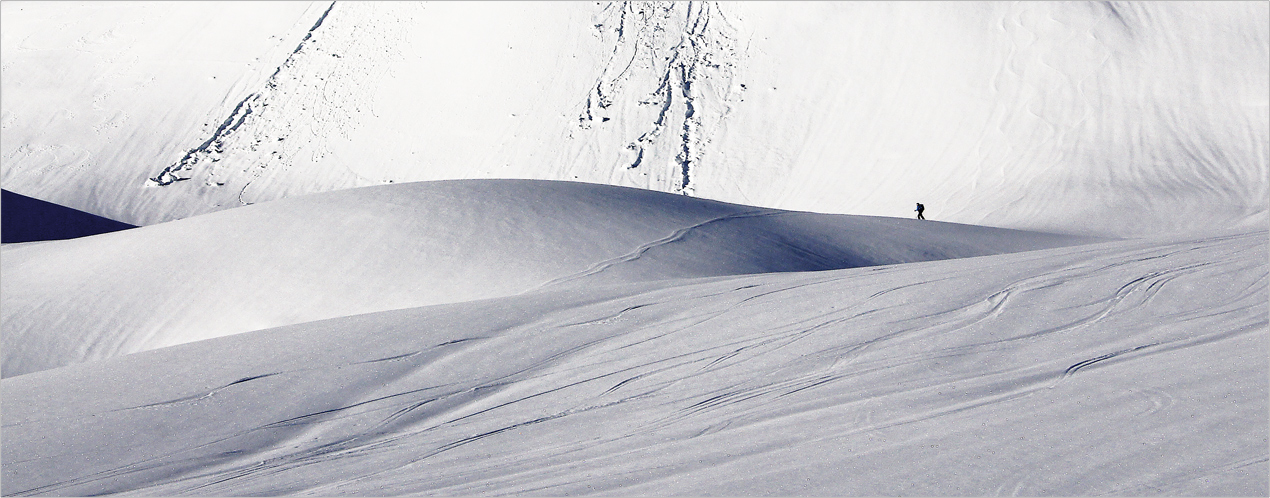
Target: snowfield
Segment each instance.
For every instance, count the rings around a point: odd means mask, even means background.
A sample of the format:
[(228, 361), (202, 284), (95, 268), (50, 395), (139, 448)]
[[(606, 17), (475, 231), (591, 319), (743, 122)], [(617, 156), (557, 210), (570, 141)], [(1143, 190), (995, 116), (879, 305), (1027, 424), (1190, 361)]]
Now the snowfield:
[(161, 495), (617, 494), (622, 495), (927, 495), (1264, 494), (1267, 481), (1267, 232), (1261, 231), (1169, 240), (1124, 241), (994, 256), (835, 270), (667, 280), (610, 286), (577, 285), (500, 298), (366, 314), (228, 336), (3, 379), (3, 492), (7, 495), (81, 495), (122, 492)]
[[(84, 3), (0, 2), (0, 184), (63, 216), (126, 229), (77, 238), (0, 244), (0, 494), (8, 496), (541, 495), (701, 496), (1270, 495), (1270, 4), (1263, 2), (796, 2), (122, 2)], [(925, 203), (929, 220), (913, 220), (915, 202)]]

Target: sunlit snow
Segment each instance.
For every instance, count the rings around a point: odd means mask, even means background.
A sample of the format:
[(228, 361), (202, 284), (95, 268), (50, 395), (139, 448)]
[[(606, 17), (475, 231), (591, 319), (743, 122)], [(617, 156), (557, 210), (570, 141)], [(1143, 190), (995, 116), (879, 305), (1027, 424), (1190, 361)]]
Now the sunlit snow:
[(1267, 496), (1270, 486), (1270, 5), (1264, 2), (612, 2), (6, 2), (0, 3), (0, 180), (5, 190), (139, 227), (84, 237), (0, 245), (0, 495), (547, 495), (783, 496), (1180, 495)]

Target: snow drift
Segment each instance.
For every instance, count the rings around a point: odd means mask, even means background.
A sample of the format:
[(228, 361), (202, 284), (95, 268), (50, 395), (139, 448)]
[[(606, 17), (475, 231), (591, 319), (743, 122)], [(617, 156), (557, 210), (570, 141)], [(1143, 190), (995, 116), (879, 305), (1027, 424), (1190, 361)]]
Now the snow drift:
[(3, 490), (9, 496), (126, 493), (153, 495), (685, 495), (1265, 495), (1267, 487), (1268, 376), (1267, 231), (1203, 237), (1107, 243), (986, 257), (816, 272), (778, 273), (539, 291), (491, 300), (383, 312), (252, 332), (7, 378), (3, 382)]
[(1090, 242), (1088, 238), (902, 219), (820, 214), (763, 209), (644, 190), (592, 184), (519, 180), (466, 180), (367, 187), (287, 199), (117, 233), (4, 250), (2, 261), (3, 374), (7, 376), (247, 331), (361, 313), (511, 295), (544, 286), (632, 282), (676, 278), (833, 269), (976, 256)]
[(1081, 2), (605, 3), (186, 3), (4, 4), (1, 178), (7, 189), (126, 222), (144, 225), (304, 193), (393, 182), (469, 178), (538, 178), (635, 186), (763, 207), (901, 217), (922, 201), (939, 220), (1050, 231), (1127, 235), (1266, 224), (1270, 152), (1270, 6), (1262, 2)]

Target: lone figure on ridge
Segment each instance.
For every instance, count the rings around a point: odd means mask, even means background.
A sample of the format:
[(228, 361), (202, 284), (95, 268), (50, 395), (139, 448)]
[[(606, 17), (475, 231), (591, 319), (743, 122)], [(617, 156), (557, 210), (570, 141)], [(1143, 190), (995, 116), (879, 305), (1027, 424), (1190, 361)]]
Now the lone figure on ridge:
[(922, 203), (918, 203), (917, 202), (915, 211), (917, 212), (917, 219), (925, 220), (923, 213), (925, 208), (923, 204)]

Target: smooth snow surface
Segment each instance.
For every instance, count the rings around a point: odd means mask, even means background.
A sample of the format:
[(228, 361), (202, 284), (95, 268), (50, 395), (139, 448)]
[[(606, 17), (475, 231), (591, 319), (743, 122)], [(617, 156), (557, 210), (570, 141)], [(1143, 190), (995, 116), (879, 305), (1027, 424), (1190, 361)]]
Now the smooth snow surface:
[(537, 292), (491, 300), (390, 311), (248, 333), (3, 379), (3, 494), (80, 495), (120, 492), (154, 495), (574, 495), (1130, 495), (1266, 495), (1268, 450), (1267, 231), (1204, 237), (1124, 241), (996, 256), (815, 272), (732, 276)]
[(236, 333), (353, 314), (505, 296), (543, 287), (776, 272), (823, 270), (986, 255), (1090, 242), (1087, 238), (904, 219), (819, 214), (762, 209), (640, 189), (591, 184), (521, 180), (464, 180), (378, 186), (319, 194), (257, 205), (111, 234), (3, 250), (1, 281), (4, 377), (86, 361)]
[(293, 2), (53, 3), (5, 2), (3, 9), (2, 181), (12, 191), (134, 224), (148, 224), (299, 194), (392, 182), (471, 178), (535, 178), (626, 185), (764, 207), (866, 215), (907, 216), (916, 201), (929, 205), (931, 219), (1025, 229), (1123, 236), (1219, 227), (1259, 228), (1268, 222), (1270, 142), (1270, 5), (1265, 2), (919, 2), (709, 3)]

